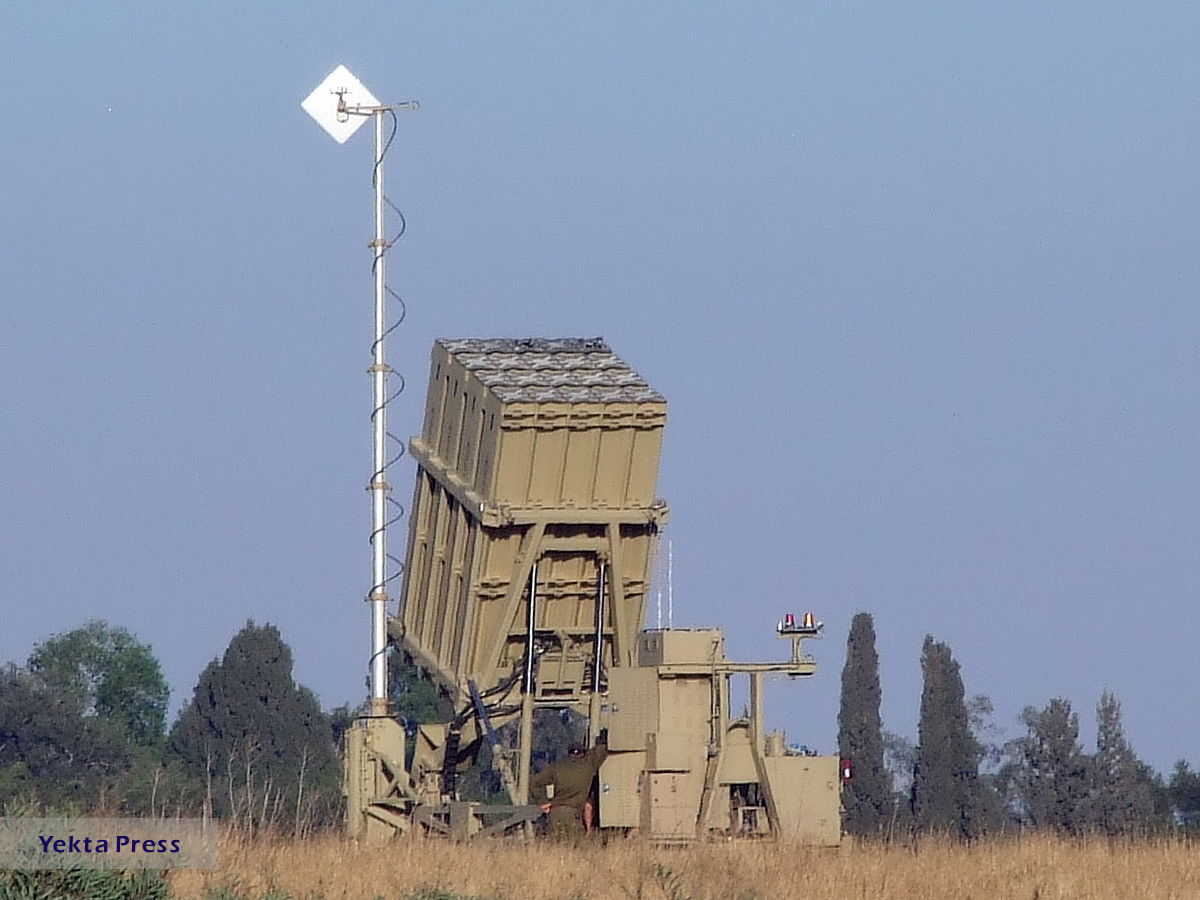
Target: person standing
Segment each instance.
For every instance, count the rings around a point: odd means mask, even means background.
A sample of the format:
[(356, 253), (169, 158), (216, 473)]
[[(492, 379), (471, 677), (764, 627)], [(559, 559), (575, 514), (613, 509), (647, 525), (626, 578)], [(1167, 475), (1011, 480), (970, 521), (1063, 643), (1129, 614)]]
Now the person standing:
[(547, 815), (550, 835), (557, 839), (575, 840), (585, 833), (583, 813), (594, 780), (608, 752), (606, 730), (602, 730), (591, 750), (575, 744), (569, 748), (567, 757), (551, 765), (534, 775), (530, 783), (532, 801), (538, 804)]

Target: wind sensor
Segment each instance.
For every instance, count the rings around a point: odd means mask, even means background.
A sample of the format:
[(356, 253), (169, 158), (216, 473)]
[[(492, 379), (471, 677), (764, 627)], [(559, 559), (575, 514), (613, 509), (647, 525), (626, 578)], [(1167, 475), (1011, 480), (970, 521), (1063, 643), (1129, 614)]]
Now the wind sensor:
[(371, 605), (370, 712), (373, 716), (387, 715), (387, 615), (388, 593), (386, 533), (390, 522), (387, 515), (389, 485), (385, 478), (388, 466), (386, 413), (389, 399), (387, 380), (392, 371), (385, 359), (385, 339), (389, 331), (386, 324), (386, 298), (389, 292), (385, 279), (385, 255), (392, 243), (385, 238), (383, 160), (392, 139), (384, 140), (384, 117), (390, 117), (395, 131), (395, 110), (418, 110), (419, 104), (412, 100), (394, 104), (383, 104), (344, 66), (339, 65), (301, 103), (302, 108), (339, 144), (344, 143), (371, 117), (375, 124), (375, 154), (372, 180), (375, 194), (375, 237), (369, 245), (373, 251), (372, 271), (374, 276), (374, 340), (372, 346), (373, 363), (368, 370), (372, 377), (373, 472), (367, 488), (372, 494), (372, 582), (366, 599)]

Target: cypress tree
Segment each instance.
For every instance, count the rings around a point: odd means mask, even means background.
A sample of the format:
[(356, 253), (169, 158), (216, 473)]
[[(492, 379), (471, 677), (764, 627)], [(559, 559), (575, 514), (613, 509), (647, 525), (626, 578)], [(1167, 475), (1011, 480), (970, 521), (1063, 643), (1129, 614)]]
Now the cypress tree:
[(1147, 829), (1154, 823), (1154, 800), (1150, 783), (1145, 776), (1145, 768), (1135, 756), (1124, 735), (1119, 701), (1106, 691), (1102, 695), (1097, 707), (1097, 749), (1092, 761), (1092, 800), (1089, 818), (1091, 826), (1111, 835), (1126, 835)]
[(912, 790), (912, 808), (916, 826), (923, 831), (944, 833), (962, 839), (972, 839), (982, 832), (979, 774), (980, 748), (970, 729), (960, 669), (948, 646), (926, 636), (923, 647), (921, 663), (924, 683), (921, 704), (917, 753)]
[(329, 722), (311, 691), (294, 683), (292, 653), (274, 626), (248, 623), (231, 641), (221, 660), (213, 660), (200, 676), (191, 700), (183, 709), (168, 738), (168, 752), (198, 781), (204, 784), (207, 801), (217, 814), (231, 817), (251, 827), (267, 824), (307, 824), (327, 811), (329, 798), (337, 796), (338, 786), (336, 755)]
[(847, 655), (842, 674), (838, 742), (840, 756), (852, 763), (852, 778), (843, 788), (844, 827), (848, 833), (862, 837), (880, 836), (893, 807), (891, 777), (884, 764), (884, 744), (880, 712), (881, 692), (873, 620), (870, 614), (863, 612), (853, 616), (847, 642)]

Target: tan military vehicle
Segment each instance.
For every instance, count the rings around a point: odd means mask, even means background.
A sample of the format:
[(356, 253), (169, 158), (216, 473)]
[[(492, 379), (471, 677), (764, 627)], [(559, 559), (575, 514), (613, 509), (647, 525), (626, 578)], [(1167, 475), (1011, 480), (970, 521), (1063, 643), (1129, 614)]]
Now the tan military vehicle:
[[(400, 611), (388, 626), (392, 642), (431, 675), (459, 711), (451, 722), (419, 727), (410, 765), (405, 765), (407, 736), (398, 721), (386, 714), (363, 716), (347, 734), (346, 788), (349, 834), (373, 839), (416, 830), (462, 837), (500, 833), (530, 822), (540, 811), (528, 803), (534, 709), (568, 709), (587, 717), (592, 737), (607, 728), (609, 753), (597, 780), (600, 827), (633, 830), (661, 842), (731, 836), (767, 836), (830, 845), (841, 840), (838, 758), (790, 751), (782, 735), (763, 730), (763, 679), (767, 674), (808, 677), (816, 667), (801, 645), (821, 629), (809, 616), (780, 623), (778, 632), (790, 642), (790, 655), (782, 662), (740, 663), (727, 660), (720, 629), (644, 629), (652, 567), (668, 508), (655, 494), (667, 401), (598, 339), (440, 340), (434, 346), (423, 430), (409, 445), (418, 466)], [(486, 739), (513, 804), (499, 808), (458, 801), (457, 775)], [(732, 709), (731, 680), (747, 679), (749, 702), (744, 711)], [(496, 743), (496, 728), (519, 721), (515, 748)]]

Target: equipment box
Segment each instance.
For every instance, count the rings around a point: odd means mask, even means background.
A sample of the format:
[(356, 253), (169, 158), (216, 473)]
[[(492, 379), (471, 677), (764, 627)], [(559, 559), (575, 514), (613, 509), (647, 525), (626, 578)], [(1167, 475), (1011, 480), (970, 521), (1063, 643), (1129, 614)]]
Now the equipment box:
[(644, 631), (639, 637), (638, 652), (638, 664), (644, 666), (673, 665), (710, 665), (716, 660), (724, 659), (724, 639), (719, 629), (658, 629)]
[(652, 669), (636, 667), (632, 668), (614, 668), (609, 673), (609, 694), (602, 708), (604, 726), (608, 728), (608, 747), (613, 751), (642, 750), (646, 748), (648, 734), (657, 730), (659, 718), (657, 672)]
[(634, 828), (640, 826), (641, 802), (641, 775), (645, 762), (645, 752), (611, 752), (599, 770), (599, 802), (601, 827), (612, 827)]
[(656, 840), (693, 840), (697, 835), (697, 815), (699, 808), (703, 776), (695, 774), (667, 773), (647, 773), (642, 795), (643, 826), (649, 838)]

